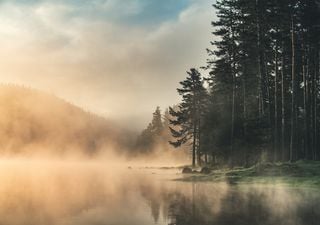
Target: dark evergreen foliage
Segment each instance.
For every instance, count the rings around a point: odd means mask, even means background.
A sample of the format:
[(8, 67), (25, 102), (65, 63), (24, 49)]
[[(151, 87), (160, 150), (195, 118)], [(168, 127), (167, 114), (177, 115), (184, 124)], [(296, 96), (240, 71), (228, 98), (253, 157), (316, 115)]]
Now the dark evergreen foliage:
[[(275, 161), (295, 161), (301, 159), (320, 160), (320, 144), (318, 140), (320, 133), (320, 96), (319, 92), (320, 66), (320, 0), (218, 0), (214, 6), (216, 10), (218, 19), (212, 23), (214, 28), (212, 46), (208, 49), (209, 57), (206, 69), (209, 71), (209, 96), (200, 102), (206, 102), (206, 108), (202, 105), (196, 107), (202, 112), (201, 119), (201, 125), (194, 130), (199, 129), (198, 141), (199, 151), (202, 159), (209, 154), (212, 162), (228, 163), (232, 166), (237, 165), (243, 165), (248, 166), (260, 160)], [(193, 124), (192, 92), (190, 78), (185, 81), (181, 82), (183, 88), (178, 90), (183, 99), (179, 111), (171, 110), (171, 114), (177, 118), (172, 124), (181, 125), (180, 130), (172, 130), (173, 136), (178, 138), (174, 145), (178, 146), (189, 141), (197, 131), (193, 131)]]
[(195, 167), (197, 157), (198, 164), (201, 164), (201, 156), (202, 154), (200, 145), (201, 135), (202, 119), (204, 115), (206, 105), (207, 97), (207, 92), (203, 85), (203, 80), (198, 70), (193, 68), (187, 72), (188, 75), (186, 79), (180, 83), (182, 87), (177, 89), (178, 93), (182, 96), (182, 101), (177, 110), (170, 108), (169, 112), (173, 118), (169, 121), (175, 128), (170, 128), (172, 135), (175, 139), (174, 141), (170, 141), (170, 144), (175, 147), (179, 147), (184, 144), (189, 143), (192, 145), (192, 163)]

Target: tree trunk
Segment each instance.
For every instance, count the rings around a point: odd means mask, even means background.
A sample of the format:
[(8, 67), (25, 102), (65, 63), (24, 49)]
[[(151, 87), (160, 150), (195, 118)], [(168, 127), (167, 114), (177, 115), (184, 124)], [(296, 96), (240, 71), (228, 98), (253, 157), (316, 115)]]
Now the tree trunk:
[[(235, 122), (235, 111), (236, 85), (236, 60), (235, 62), (236, 55), (234, 47), (234, 43), (232, 43), (232, 100), (231, 125), (231, 145), (230, 150), (231, 148), (231, 155), (230, 153), (231, 159), (231, 167), (233, 167), (233, 160), (234, 144), (234, 140)], [(234, 32), (232, 29), (232, 39), (234, 42)]]
[[(198, 144), (199, 142), (198, 148), (198, 150), (201, 154), (201, 122), (202, 124), (201, 117), (202, 119), (201, 114), (201, 112), (199, 112), (198, 127)], [(208, 154), (206, 149), (204, 153), (205, 157), (205, 164), (208, 164)], [(201, 160), (201, 155), (200, 158)]]
[(318, 114), (317, 116), (318, 110), (318, 82), (319, 64), (319, 54), (318, 50), (316, 50), (315, 55), (315, 63), (314, 82), (314, 145), (313, 150), (314, 148), (313, 160), (317, 160), (318, 144), (318, 140), (317, 142), (318, 136)]
[(305, 117), (306, 123), (306, 139), (307, 141), (306, 146), (308, 155), (308, 159), (312, 159), (312, 135), (310, 136), (311, 132), (310, 134), (311, 127), (310, 120), (312, 116), (311, 109), (311, 103), (310, 105), (311, 99), (312, 99), (310, 95), (311, 95), (310, 90), (311, 90), (310, 85), (310, 60), (308, 56), (309, 56), (309, 49), (307, 49), (306, 58), (307, 56), (307, 62), (305, 74), (306, 78), (306, 90), (305, 88), (306, 94), (305, 92), (306, 98), (306, 119)]
[(235, 118), (235, 93), (236, 89), (235, 82), (235, 75), (233, 72), (233, 79), (232, 96), (232, 119), (231, 124), (232, 122), (231, 129), (231, 155), (230, 153), (231, 157), (231, 165), (233, 168), (233, 158), (234, 138), (234, 134)]
[(193, 144), (192, 148), (193, 146), (192, 151), (192, 166), (195, 167), (196, 165), (196, 126), (194, 123), (193, 136)]
[(263, 67), (263, 63), (261, 45), (261, 31), (260, 16), (259, 18), (260, 13), (259, 6), (260, 8), (259, 0), (256, 0), (256, 13), (257, 17), (256, 19), (257, 37), (258, 57), (258, 76), (259, 82), (258, 87), (259, 85), (259, 100), (258, 98), (259, 104), (259, 119), (261, 120), (264, 114), (264, 99), (265, 101), (264, 94), (264, 87), (263, 89), (264, 84)]
[[(317, 99), (318, 99), (319, 95), (318, 97), (319, 90), (318, 85), (320, 73), (320, 52), (319, 45), (320, 45), (318, 42), (316, 50), (317, 52), (317, 62), (316, 60), (317, 65), (316, 69), (317, 73), (317, 84), (316, 88), (317, 92), (316, 99)], [(319, 160), (320, 158), (319, 159), (320, 154), (320, 151), (319, 146), (317, 141), (316, 144), (315, 158), (315, 160)], [(318, 121), (317, 114), (317, 110), (316, 113), (316, 124)], [(318, 131), (317, 129), (316, 131), (316, 135), (318, 138)], [(317, 100), (316, 101), (316, 107), (318, 103), (317, 104)], [(318, 125), (317, 128), (318, 129)]]
[(304, 132), (303, 138), (304, 142), (303, 145), (304, 151), (303, 151), (305, 160), (310, 158), (309, 147), (309, 137), (308, 120), (309, 116), (308, 109), (308, 85), (307, 77), (308, 71), (308, 66), (307, 51), (304, 47), (304, 53), (302, 57), (303, 63), (302, 61), (303, 84), (303, 100), (304, 116), (303, 120)]
[(294, 161), (294, 151), (295, 139), (296, 119), (296, 86), (295, 67), (295, 42), (294, 25), (293, 16), (292, 19), (291, 24), (292, 22), (291, 29), (291, 41), (292, 47), (291, 45), (292, 51), (292, 89), (291, 112), (291, 129), (290, 148), (290, 160), (291, 162)]
[(192, 160), (192, 166), (195, 167), (196, 165), (197, 146), (197, 121), (198, 123), (197, 119), (196, 104), (196, 100), (194, 96), (193, 103), (193, 137)]
[(198, 117), (197, 120), (197, 158), (198, 164), (200, 167), (202, 163), (201, 160), (201, 155), (200, 140), (200, 112), (198, 112), (197, 117)]
[(282, 57), (281, 68), (282, 66), (281, 75), (281, 153), (282, 161), (284, 161), (286, 160), (285, 147), (285, 102), (286, 104), (285, 99), (285, 71), (284, 48), (284, 44), (282, 44)]
[[(309, 121), (311, 133), (311, 142), (310, 146), (311, 150), (311, 159), (314, 160), (315, 150), (315, 137), (316, 139), (314, 125), (316, 124), (314, 123), (315, 117), (315, 104), (314, 106), (316, 93), (315, 86), (315, 81), (314, 64), (315, 63), (311, 62), (310, 69), (311, 69), (309, 73), (310, 73), (310, 91), (309, 89), (310, 95), (310, 102), (309, 100), (310, 108), (310, 121)], [(311, 53), (310, 51), (309, 57), (313, 58), (315, 56), (312, 54), (312, 50), (310, 49)]]
[(246, 103), (247, 105), (246, 100), (246, 80), (244, 76), (242, 80), (243, 90), (243, 134), (244, 138), (246, 138), (247, 132), (247, 108)]
[(276, 44), (275, 53), (275, 78), (274, 89), (275, 87), (274, 96), (274, 153), (273, 160), (276, 161), (278, 157), (277, 158), (278, 148), (278, 52), (278, 48)]

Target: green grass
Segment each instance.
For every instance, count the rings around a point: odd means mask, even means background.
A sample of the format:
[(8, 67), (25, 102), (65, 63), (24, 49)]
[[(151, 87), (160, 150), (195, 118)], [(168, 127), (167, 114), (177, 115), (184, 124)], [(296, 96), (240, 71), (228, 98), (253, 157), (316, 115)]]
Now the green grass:
[(180, 180), (184, 181), (213, 182), (227, 182), (231, 184), (245, 184), (252, 183), (250, 184), (277, 185), (286, 185), (292, 187), (320, 187), (320, 162), (304, 161), (299, 161), (294, 163), (261, 163), (249, 168), (239, 168), (229, 169), (213, 170), (210, 174), (206, 175), (201, 174), (191, 175), (186, 175)]

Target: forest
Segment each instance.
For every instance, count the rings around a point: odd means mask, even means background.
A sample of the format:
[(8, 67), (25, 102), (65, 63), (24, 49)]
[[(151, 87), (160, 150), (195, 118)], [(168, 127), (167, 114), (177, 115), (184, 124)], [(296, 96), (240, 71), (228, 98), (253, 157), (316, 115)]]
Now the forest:
[(96, 0), (92, 1), (58, 0), (0, 0), (0, 46), (1, 63), (0, 69), (0, 225), (320, 225), (320, 0)]
[(204, 66), (190, 69), (187, 73), (187, 78), (181, 82), (178, 91), (183, 100), (174, 107), (169, 107), (169, 125), (172, 137), (169, 141), (171, 145), (177, 148), (189, 146), (193, 166), (205, 164), (226, 164), (230, 166), (250, 166), (260, 161), (273, 162), (294, 162), (302, 159), (315, 161), (320, 159), (320, 143), (318, 139), (320, 132), (320, 96), (319, 92), (320, 82), (320, 1), (316, 0), (219, 0), (213, 6), (218, 18), (212, 22), (212, 40), (207, 50), (208, 58)]

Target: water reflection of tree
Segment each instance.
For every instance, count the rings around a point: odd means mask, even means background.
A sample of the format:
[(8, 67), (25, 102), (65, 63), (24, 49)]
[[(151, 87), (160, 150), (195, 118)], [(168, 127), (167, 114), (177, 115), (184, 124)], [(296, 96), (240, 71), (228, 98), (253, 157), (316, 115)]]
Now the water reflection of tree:
[[(282, 191), (275, 188), (266, 188), (262, 189), (250, 188), (244, 190), (235, 187), (223, 192), (218, 188), (205, 189), (203, 184), (188, 184), (186, 189), (171, 189), (158, 187), (155, 189), (145, 186), (143, 191), (143, 195), (149, 204), (153, 218), (157, 222), (161, 213), (166, 219), (168, 225), (228, 225), (232, 224), (241, 225), (272, 225), (276, 224), (287, 225), (316, 225), (320, 219), (320, 212), (315, 210), (320, 201), (320, 195), (309, 195), (308, 192), (302, 193), (297, 191), (283, 190)], [(217, 196), (212, 198), (215, 194)]]
[(154, 185), (153, 187), (151, 183), (146, 182), (145, 184), (140, 184), (140, 191), (141, 195), (146, 201), (150, 208), (152, 217), (153, 217), (155, 223), (157, 223), (159, 219), (160, 215), (160, 209), (163, 199), (162, 195), (164, 194), (164, 189), (165, 188)]
[(171, 199), (168, 210), (169, 211), (168, 215), (169, 219), (169, 225), (194, 225), (203, 224), (201, 225), (209, 224), (210, 220), (208, 216), (210, 213), (210, 205), (208, 200), (203, 195), (199, 195), (197, 189), (197, 184), (192, 184), (192, 191), (191, 195), (186, 195), (179, 192), (172, 194)]
[[(183, 195), (179, 193), (175, 193), (172, 197), (172, 201), (169, 206), (168, 211), (169, 212), (168, 215), (170, 221), (169, 224), (170, 225), (187, 224), (185, 225), (189, 224), (192, 211), (188, 199)], [(191, 215), (189, 216), (183, 216), (185, 215)]]
[[(175, 193), (172, 197), (171, 203), (169, 209), (169, 225), (228, 225), (232, 224), (241, 225), (272, 225), (276, 224), (289, 225), (319, 225), (320, 212), (315, 212), (314, 207), (320, 202), (319, 195), (316, 199), (307, 197), (303, 195), (299, 196), (299, 200), (292, 205), (290, 199), (283, 199), (280, 205), (275, 198), (281, 198), (280, 193), (269, 192), (266, 190), (261, 191), (253, 190), (249, 191), (231, 190), (225, 195), (220, 203), (220, 208), (219, 212), (211, 211), (215, 203), (209, 200), (205, 193), (198, 192), (196, 184), (192, 186), (192, 195), (188, 197), (189, 196), (179, 193)], [(292, 197), (299, 193), (292, 193)], [(285, 208), (280, 211), (280, 207)]]

